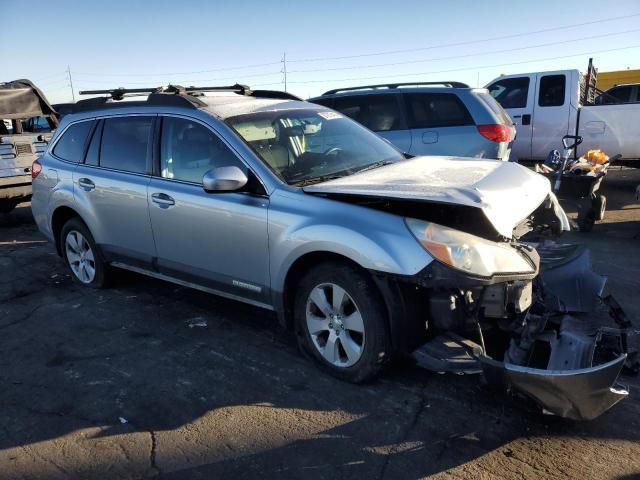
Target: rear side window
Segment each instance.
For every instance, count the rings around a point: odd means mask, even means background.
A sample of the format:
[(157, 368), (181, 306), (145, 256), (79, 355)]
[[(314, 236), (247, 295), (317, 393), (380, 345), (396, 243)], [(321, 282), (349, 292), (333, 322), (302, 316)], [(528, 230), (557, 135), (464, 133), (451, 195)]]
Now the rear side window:
[(152, 134), (152, 127), (153, 121), (152, 117), (133, 116), (135, 117), (108, 118), (104, 120), (100, 153), (99, 166), (136, 173), (146, 173), (148, 160), (151, 156)]
[(527, 97), (529, 94), (529, 77), (518, 77), (516, 78), (505, 78), (492, 83), (488, 88), (491, 95), (504, 108), (525, 108), (527, 105)]
[(425, 93), (406, 94), (408, 110), (409, 124), (410, 128), (432, 128), (474, 125), (474, 122), (466, 107), (463, 103), (455, 94)]
[(403, 129), (403, 125), (400, 108), (397, 95), (382, 94), (380, 95), (361, 95), (335, 98), (333, 106), (334, 109), (355, 120), (363, 125), (373, 131), (387, 131)]
[(549, 75), (541, 77), (538, 105), (541, 107), (562, 106), (564, 104), (565, 94), (565, 83), (566, 85), (565, 75)]
[(84, 149), (93, 121), (84, 121), (73, 124), (67, 128), (55, 146), (53, 152), (58, 157), (69, 162), (78, 163), (82, 161), (84, 153)]

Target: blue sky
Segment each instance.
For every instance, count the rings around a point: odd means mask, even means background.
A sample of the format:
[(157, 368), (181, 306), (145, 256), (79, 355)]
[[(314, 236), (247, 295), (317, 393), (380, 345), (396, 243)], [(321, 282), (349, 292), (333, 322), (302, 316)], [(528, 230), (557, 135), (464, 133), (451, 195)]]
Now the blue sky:
[(604, 9), (602, 1), (465, 1), (448, 2), (412, 1), (258, 1), (121, 1), (30, 1), (26, 12), (24, 0), (0, 0), (0, 51), (2, 62), (0, 81), (27, 77), (39, 84), (52, 102), (70, 101), (72, 95), (65, 70), (70, 66), (76, 95), (79, 90), (118, 87), (144, 87), (171, 83), (187, 85), (218, 85), (239, 82), (262, 88), (284, 89), (281, 58), (286, 51), (288, 90), (303, 97), (317, 95), (330, 88), (394, 81), (458, 80), (474, 85), (483, 85), (500, 74), (572, 68), (585, 70), (590, 54), (601, 71), (640, 67), (640, 0), (618, 0), (609, 4), (614, 8)]

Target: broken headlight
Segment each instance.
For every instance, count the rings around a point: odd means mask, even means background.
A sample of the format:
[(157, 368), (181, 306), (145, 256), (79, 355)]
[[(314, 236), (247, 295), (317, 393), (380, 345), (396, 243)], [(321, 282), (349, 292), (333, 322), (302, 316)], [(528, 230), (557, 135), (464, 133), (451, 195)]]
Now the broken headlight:
[(535, 266), (517, 250), (507, 243), (493, 242), (464, 232), (440, 225), (410, 218), (404, 219), (409, 229), (424, 248), (436, 259), (456, 269), (480, 276), (487, 277), (497, 274), (515, 273), (535, 273)]

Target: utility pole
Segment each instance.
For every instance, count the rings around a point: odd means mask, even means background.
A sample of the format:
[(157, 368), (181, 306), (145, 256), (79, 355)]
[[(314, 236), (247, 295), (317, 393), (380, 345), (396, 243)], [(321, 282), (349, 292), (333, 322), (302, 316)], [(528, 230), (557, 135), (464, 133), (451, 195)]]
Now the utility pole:
[(71, 89), (72, 97), (74, 104), (75, 102), (75, 95), (73, 87), (72, 78), (71, 73), (70, 66), (68, 66), (67, 71), (69, 81), (69, 85)]
[(283, 55), (283, 57), (281, 61), (283, 64), (283, 68), (281, 71), (284, 75), (284, 91), (287, 92), (287, 73), (286, 56), (286, 52), (284, 52)]

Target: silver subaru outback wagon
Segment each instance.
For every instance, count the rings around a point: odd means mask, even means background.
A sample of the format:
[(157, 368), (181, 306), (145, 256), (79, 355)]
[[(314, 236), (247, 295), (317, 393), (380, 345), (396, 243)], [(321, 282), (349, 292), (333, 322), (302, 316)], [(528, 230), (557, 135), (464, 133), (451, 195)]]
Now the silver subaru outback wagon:
[[(234, 85), (226, 93), (204, 94), (202, 89), (158, 89), (139, 101), (86, 100), (77, 104), (76, 113), (65, 116), (46, 153), (33, 165), (33, 213), (40, 230), (53, 242), (79, 284), (103, 288), (113, 267), (131, 270), (275, 311), (282, 325), (294, 332), (303, 351), (334, 375), (356, 383), (375, 377), (394, 355), (412, 352), (440, 332), (455, 332), (477, 340), (478, 329), (511, 331), (532, 305), (532, 283), (540, 271), (537, 250), (518, 241), (521, 235), (537, 229), (567, 230), (568, 221), (543, 177), (514, 163), (444, 157), (406, 157), (380, 137), (340, 113), (275, 92), (261, 92)], [(127, 91), (110, 91), (117, 100)]]

